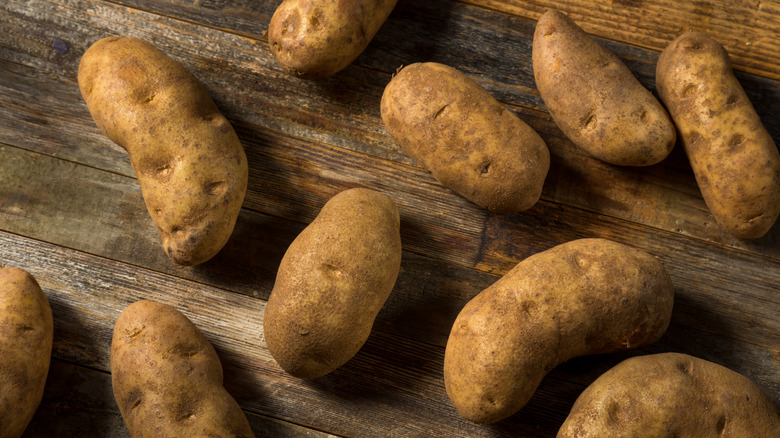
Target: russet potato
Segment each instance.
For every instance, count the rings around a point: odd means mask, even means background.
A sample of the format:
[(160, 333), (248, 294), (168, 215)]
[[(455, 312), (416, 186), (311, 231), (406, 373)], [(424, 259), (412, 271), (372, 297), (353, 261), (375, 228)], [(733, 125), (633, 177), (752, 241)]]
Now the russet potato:
[(670, 278), (661, 262), (648, 253), (610, 240), (593, 238), (571, 241), (534, 255), (522, 261), (495, 283), (467, 303), (455, 320), (446, 346), (444, 362), (444, 380), (447, 394), (461, 416), (475, 423), (492, 423), (508, 417), (527, 403), (545, 375), (557, 365), (578, 356), (613, 352), (643, 346), (655, 341), (664, 333), (670, 321), (673, 302), (673, 288)]
[(670, 43), (661, 54), (657, 63), (656, 77), (659, 94), (668, 108), (677, 128), (703, 197), (718, 224), (737, 238), (759, 238), (767, 233), (780, 214), (780, 152), (756, 112), (742, 87), (734, 75), (727, 52), (717, 41), (700, 32), (686, 32)]
[(359, 188), (342, 191), (327, 202), (314, 221), (305, 228), (289, 246), (280, 264), (274, 286), (265, 310), (263, 325), (265, 339), (270, 353), (283, 370), (296, 377), (311, 378), (322, 376), (341, 366), (356, 354), (368, 337), (376, 317), (393, 288), (400, 269), (401, 249), (399, 212), (394, 202), (386, 196), (373, 190)]
[(108, 37), (95, 42), (83, 55), (79, 65), (78, 83), (89, 110), (98, 127), (113, 141), (127, 150), (148, 210), (160, 234), (164, 250), (174, 262), (181, 265), (194, 265), (202, 263), (214, 256), (227, 242), (232, 232), (246, 192), (248, 177), (247, 160), (241, 144), (230, 123), (219, 111), (201, 83), (181, 65), (147, 42), (130, 37)]

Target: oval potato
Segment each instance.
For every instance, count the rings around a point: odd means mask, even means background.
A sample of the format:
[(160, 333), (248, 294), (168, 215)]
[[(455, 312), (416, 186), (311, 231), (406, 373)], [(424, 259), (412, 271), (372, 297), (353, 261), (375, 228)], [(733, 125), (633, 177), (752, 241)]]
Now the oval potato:
[(600, 45), (564, 14), (554, 10), (547, 10), (538, 21), (533, 38), (532, 57), (534, 75), (537, 87), (551, 115), (564, 134), (576, 145), (597, 159), (616, 165), (641, 166), (656, 164), (668, 156), (676, 142), (675, 128), (666, 111), (660, 103), (637, 79), (618, 57)]
[(42, 399), (50, 363), (53, 338), (53, 321), (51, 309), (47, 299), (35, 279), (26, 271), (14, 267), (0, 268), (0, 438), (16, 438), (21, 437), (34, 415)]
[(480, 206), (496, 213), (508, 213), (522, 211), (532, 207), (539, 199), (549, 167), (550, 159), (546, 144), (533, 129), (508, 110), (468, 76), (449, 66), (430, 62), (412, 64), (400, 70), (385, 88), (381, 101), (381, 116), (388, 132), (399, 146), (413, 159), (427, 169), (441, 184)]
[(268, 30), (268, 38), (269, 44), (279, 64), (288, 74), (307, 79), (315, 79), (333, 75), (346, 67), (363, 52), (392, 11), (398, 0), (284, 0), (277, 8), (271, 19)]
[(133, 38), (108, 37), (95, 42), (84, 54), (79, 64), (78, 81), (82, 95), (97, 126), (113, 141), (127, 150), (139, 182), (147, 208), (160, 234), (165, 251), (174, 262), (181, 265), (197, 265), (213, 257), (227, 242), (232, 232), (245, 195), (248, 178), (247, 160), (241, 144), (231, 125), (219, 111), (199, 81), (181, 65), (147, 42)]
[(699, 32), (686, 32), (669, 44), (659, 58), (656, 71), (657, 85), (660, 96), (668, 108), (675, 123), (704, 199), (715, 219), (726, 231), (739, 238), (757, 238), (766, 234), (780, 215), (780, 153), (771, 137), (762, 124), (746, 94), (733, 73), (728, 55), (724, 48), (712, 38)]
[(467, 303), (454, 322), (445, 350), (444, 379), (447, 394), (462, 417), (477, 423), (492, 423), (507, 417), (523, 407), (531, 397), (545, 375), (557, 365), (577, 356), (612, 352), (644, 346), (657, 340), (665, 331), (670, 321), (673, 302), (673, 287), (669, 276), (661, 263), (647, 252), (604, 239), (581, 239), (559, 245), (525, 259), (496, 282)]
[(749, 379), (727, 368), (705, 360), (679, 353), (662, 353), (627, 359), (606, 372), (585, 389), (575, 402), (569, 415), (557, 434), (557, 438), (607, 437), (611, 436), (673, 438), (717, 437), (721, 438), (780, 437), (780, 415), (770, 399)]
[(116, 320), (111, 347), (111, 371), (114, 396), (126, 425), (133, 438), (227, 437), (234, 438), (255, 438), (245, 416), (238, 404), (223, 387), (223, 370), (214, 348), (187, 317), (171, 306), (147, 300), (140, 300), (126, 307)]
[(393, 288), (399, 272), (401, 258), (400, 219), (396, 204), (384, 194), (368, 189), (351, 189), (339, 193), (327, 202), (315, 220), (300, 233), (288, 248), (280, 264), (275, 283), (264, 313), (264, 335), (269, 351), (283, 370), (296, 377), (311, 378), (322, 376), (341, 366), (357, 353), (368, 337), (376, 317)]

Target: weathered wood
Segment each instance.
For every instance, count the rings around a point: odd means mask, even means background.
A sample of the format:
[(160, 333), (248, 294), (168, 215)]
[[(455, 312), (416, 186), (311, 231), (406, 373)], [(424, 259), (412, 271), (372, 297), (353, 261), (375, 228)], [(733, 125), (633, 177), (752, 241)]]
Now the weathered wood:
[[(130, 438), (113, 395), (111, 378), (110, 374), (55, 359), (51, 364), (43, 399), (34, 416), (24, 433), (22, 438), (77, 437)], [(257, 437), (326, 438), (335, 436), (289, 423), (248, 412), (244, 412)]]
[[(548, 7), (559, 7), (622, 59), (651, 92), (658, 52), (686, 26), (715, 33), (731, 53), (739, 78), (775, 140), (780, 140), (779, 4), (775, 2), (674, 2), (667, 0), (536, 2), (480, 0), (402, 0), (367, 49), (348, 69), (321, 81), (304, 81), (282, 74), (267, 46), (264, 30), (279, 0), (221, 0), (174, 2), (159, 0), (14, 0), (0, 3), (0, 265), (18, 265), (36, 274), (52, 304), (55, 316), (54, 365), (36, 436), (126, 436), (110, 395), (108, 357), (113, 321), (127, 304), (144, 297), (166, 302), (184, 311), (215, 345), (226, 369), (225, 384), (249, 415), (258, 436), (322, 436), (317, 431), (352, 437), (467, 436), (553, 436), (579, 392), (608, 368), (631, 355), (668, 351), (684, 352), (719, 363), (751, 378), (780, 405), (780, 224), (761, 240), (739, 241), (720, 229), (705, 206), (684, 154), (679, 147), (659, 165), (639, 169), (610, 166), (586, 156), (560, 133), (535, 89), (530, 50), (536, 18)], [(677, 295), (671, 327), (659, 342), (634, 352), (574, 359), (554, 369), (525, 409), (496, 425), (478, 426), (462, 421), (446, 398), (441, 375), (443, 353), (451, 325), (463, 305), (522, 259), (557, 244), (581, 237), (605, 237), (642, 248), (660, 257), (671, 273)], [(95, 126), (79, 94), (75, 77), (81, 55), (93, 41), (108, 35), (132, 35), (151, 41), (198, 76), (238, 131), (250, 163), (250, 188), (232, 239), (214, 259), (198, 267), (176, 268), (166, 257), (144, 205), (126, 152), (106, 139)], [(378, 317), (368, 342), (346, 366), (321, 379), (303, 382), (281, 372), (264, 346), (260, 321), (282, 255), (289, 244), (332, 195), (354, 185), (370, 187), (388, 194), (400, 205), (403, 259), (397, 285)], [(444, 62), (469, 74), (540, 133), (550, 148), (553, 160), (540, 203), (525, 213), (492, 216), (444, 188), (390, 140), (379, 117), (379, 98), (396, 67), (419, 61)]]
[(737, 69), (780, 80), (780, 73), (777, 69), (777, 60), (780, 56), (780, 3), (773, 1), (750, 0), (746, 1), (712, 0), (697, 2), (680, 2), (673, 0), (615, 0), (608, 2), (594, 2), (586, 0), (575, 0), (564, 3), (548, 0), (529, 2), (518, 0), (458, 0), (506, 13), (536, 19), (547, 9), (554, 8), (566, 13), (588, 32), (606, 38), (659, 51), (683, 32), (692, 29), (708, 33), (727, 48)]
[[(15, 61), (35, 68), (10, 64), (0, 71), (8, 88), (0, 88), (0, 101), (11, 103), (0, 107), (0, 114), (10, 120), (13, 129), (0, 133), (0, 140), (88, 165), (133, 175), (126, 157), (118, 147), (102, 137), (90, 119), (73, 82), (79, 56), (71, 56), (108, 31), (101, 26), (152, 39), (196, 72), (237, 126), (251, 161), (250, 195), (246, 207), (276, 214), (298, 213), (300, 203), (320, 204), (334, 192), (321, 193), (323, 178), (336, 187), (359, 183), (414, 184), (393, 189), (404, 194), (437, 193), (439, 203), (429, 206), (430, 198), (407, 198), (436, 231), (421, 239), (450, 240), (452, 227), (481, 229), (485, 213), (443, 188), (399, 150), (387, 136), (378, 117), (378, 101), (389, 74), (355, 67), (337, 78), (322, 82), (300, 81), (280, 74), (266, 48), (243, 38), (172, 19), (153, 21), (149, 14), (96, 3), (87, 3), (98, 18), (88, 22), (78, 7), (79, 2), (54, 5), (38, 0), (11, 11), (11, 19), (44, 29), (53, 23), (33, 20), (48, 7), (76, 22), (66, 39), (85, 42), (73, 47), (56, 65), (56, 56), (37, 47), (22, 47), (30, 53), (12, 55)], [(719, 228), (705, 206), (680, 147), (661, 165), (639, 169), (614, 167), (587, 157), (565, 139), (546, 113), (514, 105), (513, 109), (541, 133), (552, 152), (552, 167), (544, 188), (543, 199), (751, 251), (778, 259), (780, 255), (780, 227), (776, 226), (769, 236), (753, 241), (740, 241)], [(530, 52), (516, 48), (521, 62), (500, 61), (504, 53), (494, 54), (495, 60), (469, 61), (473, 57), (452, 43), (453, 53), (445, 58), (482, 77), (488, 64), (491, 77), (481, 82), (509, 103), (525, 96), (536, 99), (530, 69)], [(491, 46), (485, 27), (497, 13), (458, 5), (457, 14), (454, 24), (462, 27), (456, 35), (475, 35), (471, 46)], [(767, 119), (776, 136), (780, 138), (780, 87), (777, 82), (754, 78), (753, 94), (759, 96), (757, 106), (773, 116)], [(656, 55), (634, 50), (621, 55), (633, 53), (649, 79)], [(531, 21), (510, 17), (512, 28), (524, 28), (514, 36), (529, 38)], [(205, 48), (189, 35), (199, 31), (220, 50)], [(40, 89), (52, 90), (40, 100), (34, 96)], [(409, 32), (387, 23), (390, 33)], [(404, 13), (434, 14), (426, 9), (414, 9)], [(62, 115), (74, 112), (78, 115), (65, 123)], [(278, 175), (303, 175), (293, 180)], [(464, 211), (474, 221), (461, 220)], [(391, 53), (380, 46), (374, 53)], [(523, 80), (528, 84), (519, 86), (511, 80)], [(63, 75), (58, 82), (48, 74)], [(305, 217), (285, 217), (304, 221), (312, 215)], [(526, 69), (517, 74), (516, 64)], [(372, 169), (361, 175), (360, 168)]]
[[(388, 308), (419, 308), (425, 313), (440, 319), (438, 327), (426, 322), (426, 334), (420, 339), (444, 346), (451, 322), (463, 304), (523, 259), (539, 251), (576, 238), (602, 237), (636, 246), (658, 256), (668, 266), (678, 293), (704, 305), (706, 310), (733, 322), (728, 326), (705, 326), (709, 331), (771, 348), (780, 345), (780, 305), (774, 295), (780, 282), (780, 261), (758, 258), (750, 254), (592, 213), (570, 209), (543, 201), (524, 214), (490, 216), (483, 236), (476, 237), (480, 252), (467, 260), (457, 257), (457, 243), (444, 247), (407, 245), (418, 232), (427, 230), (430, 225), (413, 223), (420, 214), (402, 203), (402, 240), (405, 250), (403, 271), (398, 284), (408, 287), (393, 295)], [(5, 163), (0, 178), (0, 222), (5, 230), (40, 239), (59, 245), (176, 275), (264, 299), (269, 296), (278, 263), (287, 247), (301, 229), (299, 224), (245, 210), (227, 247), (211, 262), (192, 268), (173, 267), (160, 249), (156, 230), (147, 216), (135, 179), (4, 146), (0, 148), (0, 162)], [(414, 326), (389, 324), (400, 316), (382, 313), (381, 319), (407, 337)], [(430, 257), (455, 264), (445, 269), (430, 261)], [(467, 267), (473, 265), (494, 275), (479, 275)], [(697, 325), (696, 309), (691, 309), (688, 324)], [(432, 254), (408, 263), (412, 253)], [(434, 290), (428, 293), (430, 281), (445, 281)], [(316, 206), (306, 206), (304, 211), (316, 213)], [(448, 302), (435, 310), (437, 302)], [(425, 276), (425, 269), (437, 270)], [(471, 280), (470, 284), (458, 284), (464, 280)], [(423, 242), (424, 234), (416, 239)]]
[(607, 355), (576, 359), (554, 370), (546, 379), (526, 409), (506, 421), (487, 427), (473, 425), (458, 417), (445, 395), (441, 373), (443, 347), (421, 343), (375, 330), (362, 350), (343, 367), (320, 379), (302, 381), (285, 375), (273, 361), (263, 343), (261, 324), (264, 301), (235, 294), (221, 289), (17, 236), (0, 232), (0, 246), (10, 249), (0, 256), (0, 265), (18, 266), (31, 272), (38, 280), (52, 305), (55, 322), (54, 356), (107, 372), (113, 323), (124, 307), (138, 299), (151, 299), (175, 306), (193, 321), (216, 348), (225, 368), (225, 386), (246, 410), (347, 436), (512, 436), (519, 432), (526, 436), (551, 436), (558, 427), (578, 393), (602, 372), (629, 355), (668, 350), (688, 352), (729, 365), (753, 379), (771, 396), (780, 393), (776, 351), (712, 335), (695, 327), (678, 326), (676, 322), (664, 338), (652, 347), (621, 355)]

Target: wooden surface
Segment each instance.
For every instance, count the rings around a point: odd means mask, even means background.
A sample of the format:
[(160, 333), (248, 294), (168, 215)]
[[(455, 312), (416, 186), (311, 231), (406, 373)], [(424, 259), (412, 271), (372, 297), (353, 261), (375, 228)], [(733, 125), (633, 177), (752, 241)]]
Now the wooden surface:
[[(780, 407), (780, 224), (761, 239), (743, 242), (720, 230), (702, 200), (686, 158), (679, 145), (664, 162), (648, 168), (622, 168), (598, 162), (581, 153), (560, 133), (534, 87), (530, 52), (535, 21), (546, 8), (558, 7), (624, 60), (645, 86), (655, 92), (654, 69), (660, 49), (689, 27), (710, 33), (728, 48), (740, 80), (776, 142), (780, 139), (780, 1), (573, 0), (568, 2), (507, 0), (401, 0), (370, 46), (349, 68), (331, 78), (311, 82), (286, 76), (277, 66), (263, 35), (279, 0), (170, 1), (166, 0), (6, 0), (0, 2), (0, 266), (24, 267), (38, 279), (52, 306), (55, 322), (53, 361), (43, 402), (24, 437), (128, 437), (111, 392), (109, 354), (113, 323), (124, 307), (141, 298), (172, 304), (187, 315), (218, 349), (225, 371), (225, 385), (243, 407), (258, 437), (441, 437), (554, 436), (577, 395), (601, 373), (628, 356), (665, 351), (685, 352), (726, 366), (754, 380)], [(485, 427), (462, 421), (446, 396), (442, 379), (443, 353), (450, 327), (461, 306), (525, 257), (566, 241), (585, 237), (603, 237), (639, 247), (661, 258), (673, 278), (677, 301), (668, 333), (654, 345), (628, 353), (574, 359), (552, 370), (528, 405), (509, 419)], [(176, 267), (165, 256), (124, 150), (107, 140), (93, 123), (75, 83), (79, 59), (90, 43), (109, 35), (129, 35), (149, 40), (193, 71), (237, 130), (250, 162), (249, 190), (231, 242), (212, 261), (193, 268)], [(304, 382), (286, 375), (274, 362), (263, 343), (262, 316), (279, 261), (287, 246), (332, 195), (355, 185), (380, 190), (394, 199), (401, 210), (404, 253), (400, 277), (364, 348), (342, 368), (322, 378)], [(391, 141), (379, 117), (380, 95), (396, 67), (420, 61), (438, 61), (465, 71), (541, 134), (552, 152), (551, 167), (540, 203), (524, 213), (493, 216), (444, 188)]]

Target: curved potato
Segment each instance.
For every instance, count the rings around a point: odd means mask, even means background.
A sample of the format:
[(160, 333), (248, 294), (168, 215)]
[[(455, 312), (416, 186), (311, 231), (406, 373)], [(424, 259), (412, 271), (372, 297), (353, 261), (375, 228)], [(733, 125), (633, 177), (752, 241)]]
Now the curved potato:
[(550, 163), (549, 152), (545, 143), (533, 129), (508, 110), (468, 76), (449, 66), (431, 62), (413, 64), (401, 69), (385, 88), (381, 101), (381, 115), (388, 132), (410, 157), (423, 166), (443, 185), (478, 205), (498, 214), (522, 211), (531, 207), (539, 200)]
[(232, 232), (245, 195), (248, 177), (247, 160), (242, 146), (231, 125), (219, 111), (200, 82), (181, 65), (148, 43), (134, 38), (109, 37), (97, 41), (85, 53), (80, 62), (78, 76), (79, 87), (95, 123), (110, 139), (128, 151), (148, 210), (160, 234), (165, 251), (174, 262), (181, 265), (196, 265), (213, 257), (227, 242)]
[(461, 416), (475, 423), (492, 423), (507, 417), (523, 407), (531, 397), (545, 375), (558, 364), (578, 356), (605, 353), (639, 347), (654, 342), (664, 333), (670, 321), (673, 302), (673, 289), (669, 275), (657, 259), (646, 252), (604, 239), (581, 239), (562, 244), (523, 260), (499, 280), (472, 299), (462, 310), (454, 322), (445, 351), (444, 378), (447, 393)]
[(618, 57), (600, 45), (564, 14), (554, 10), (547, 10), (538, 21), (534, 35), (532, 53), (533, 70), (537, 87), (551, 115), (564, 134), (576, 145), (597, 159), (616, 165), (645, 166), (658, 163), (671, 153), (676, 140), (675, 128), (666, 111), (658, 101), (636, 78)]
[(111, 370), (114, 395), (125, 423), (133, 438), (227, 437), (234, 438), (255, 438), (251, 428), (239, 405), (223, 387), (223, 371), (218, 357), (213, 347), (189, 319), (171, 306), (143, 299), (130, 305), (120, 314), (115, 324), (111, 347)]
[(276, 10), (269, 24), (268, 39), (272, 51), (276, 57), (279, 64), (288, 74), (307, 79), (315, 79), (332, 75), (346, 67), (363, 52), (392, 11), (398, 0), (284, 0)]
[(767, 233), (780, 214), (780, 152), (760, 120), (747, 96), (733, 73), (728, 55), (723, 47), (707, 35), (696, 32), (687, 32), (675, 39), (662, 53), (658, 61), (656, 72), (658, 90), (675, 123), (704, 199), (717, 222), (728, 232), (739, 238), (758, 238)]
[(34, 415), (42, 399), (50, 363), (53, 338), (53, 324), (52, 313), (47, 299), (33, 276), (21, 269), (13, 267), (0, 269), (0, 438), (16, 438), (21, 437)]
[(620, 363), (595, 380), (577, 399), (568, 417), (558, 432), (557, 438), (577, 438), (613, 436), (671, 438), (694, 438), (708, 436), (723, 438), (762, 437), (780, 437), (780, 415), (770, 399), (751, 381), (738, 373), (708, 361), (680, 353), (663, 353), (630, 358)]
[(401, 258), (400, 219), (396, 204), (384, 194), (367, 189), (349, 189), (338, 194), (328, 201), (314, 221), (299, 234), (289, 247), (281, 261), (275, 283), (264, 313), (264, 334), (269, 351), (283, 370), (296, 377), (311, 378), (322, 376), (341, 366), (357, 353), (368, 337), (376, 317), (393, 288), (399, 272)]

